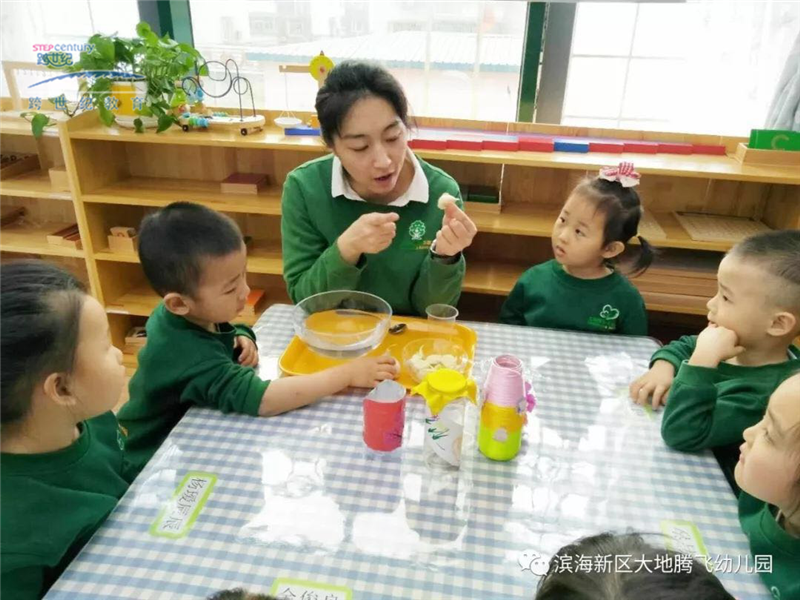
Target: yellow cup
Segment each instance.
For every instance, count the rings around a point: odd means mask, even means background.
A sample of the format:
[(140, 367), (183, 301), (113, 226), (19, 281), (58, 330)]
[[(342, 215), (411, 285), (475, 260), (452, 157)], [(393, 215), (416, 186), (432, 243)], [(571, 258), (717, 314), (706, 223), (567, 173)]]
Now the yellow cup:
[(133, 99), (138, 95), (143, 98), (145, 92), (137, 90), (134, 83), (117, 82), (111, 85), (111, 95), (117, 98), (118, 102), (118, 106), (113, 112), (118, 116), (128, 116), (133, 117), (138, 116), (134, 109)]

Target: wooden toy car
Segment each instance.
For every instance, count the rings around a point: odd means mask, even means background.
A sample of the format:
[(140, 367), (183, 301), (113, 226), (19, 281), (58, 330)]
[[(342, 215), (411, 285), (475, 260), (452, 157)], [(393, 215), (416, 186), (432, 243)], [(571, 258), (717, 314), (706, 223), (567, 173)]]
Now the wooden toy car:
[(239, 130), (240, 134), (244, 136), (261, 130), (265, 123), (265, 118), (261, 115), (237, 117), (224, 113), (214, 113), (210, 116), (199, 116), (185, 111), (179, 118), (180, 125), (183, 131), (187, 132), (194, 128), (228, 130)]

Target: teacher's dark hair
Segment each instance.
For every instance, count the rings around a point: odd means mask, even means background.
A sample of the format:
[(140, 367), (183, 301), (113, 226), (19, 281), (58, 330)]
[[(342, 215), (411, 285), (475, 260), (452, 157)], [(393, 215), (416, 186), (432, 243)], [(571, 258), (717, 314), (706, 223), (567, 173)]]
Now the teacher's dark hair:
[(331, 70), (324, 84), (317, 93), (315, 106), (320, 124), (322, 136), (326, 144), (332, 147), (334, 137), (340, 134), (341, 125), (352, 107), (359, 100), (368, 96), (380, 97), (391, 104), (400, 120), (408, 127), (408, 103), (402, 87), (395, 77), (384, 68), (375, 64), (359, 61), (343, 61)]

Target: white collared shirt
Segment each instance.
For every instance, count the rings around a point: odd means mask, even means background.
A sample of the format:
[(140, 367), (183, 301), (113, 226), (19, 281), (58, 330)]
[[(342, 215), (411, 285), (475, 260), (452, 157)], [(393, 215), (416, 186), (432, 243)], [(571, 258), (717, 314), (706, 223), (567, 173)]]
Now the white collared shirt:
[[(414, 176), (406, 192), (395, 200), (387, 204), (387, 206), (400, 207), (407, 205), (410, 201), (427, 203), (429, 198), (429, 184), (416, 156), (409, 149), (408, 153), (414, 169)], [(367, 202), (352, 189), (346, 176), (341, 162), (338, 157), (334, 155), (332, 169), (331, 193), (333, 197), (342, 196), (353, 201)]]

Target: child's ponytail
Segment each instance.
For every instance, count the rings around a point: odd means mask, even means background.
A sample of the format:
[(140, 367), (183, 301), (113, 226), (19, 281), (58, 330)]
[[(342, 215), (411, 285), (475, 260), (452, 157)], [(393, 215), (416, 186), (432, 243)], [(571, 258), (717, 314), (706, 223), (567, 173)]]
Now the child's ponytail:
[(656, 255), (656, 249), (643, 237), (637, 234), (637, 238), (640, 244), (640, 249), (632, 268), (631, 273), (634, 276), (641, 274), (650, 267)]

